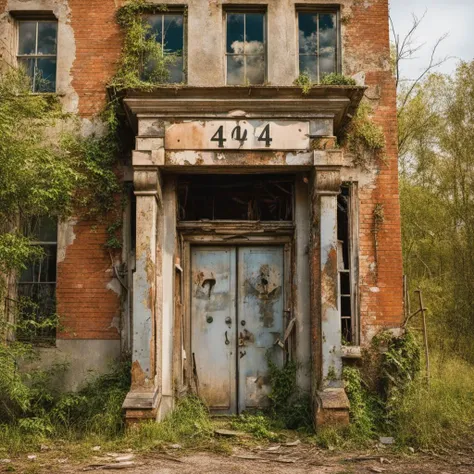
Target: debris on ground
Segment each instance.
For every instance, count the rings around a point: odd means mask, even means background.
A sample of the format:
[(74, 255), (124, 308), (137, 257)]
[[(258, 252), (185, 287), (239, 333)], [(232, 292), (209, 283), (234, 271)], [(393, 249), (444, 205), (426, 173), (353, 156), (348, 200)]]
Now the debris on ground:
[(294, 447), (300, 445), (301, 443), (302, 442), (298, 439), (292, 442), (288, 442), (283, 445), (289, 447)]
[(391, 445), (395, 443), (395, 441), (393, 437), (382, 437), (382, 435), (379, 439), (380, 443), (384, 445)]
[(214, 433), (221, 436), (230, 437), (247, 437), (251, 436), (249, 434), (244, 432), (231, 430), (223, 429), (215, 429)]

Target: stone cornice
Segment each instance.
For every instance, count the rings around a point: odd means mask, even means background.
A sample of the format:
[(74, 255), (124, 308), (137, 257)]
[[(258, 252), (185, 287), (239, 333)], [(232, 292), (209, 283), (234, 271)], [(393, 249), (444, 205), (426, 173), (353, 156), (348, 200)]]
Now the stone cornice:
[(241, 117), (307, 118), (316, 117), (324, 117), (333, 119), (336, 132), (350, 120), (359, 104), (366, 88), (354, 86), (316, 86), (304, 95), (299, 87), (254, 86), (250, 87), (174, 87), (168, 86), (157, 88), (151, 92), (129, 90), (125, 92), (124, 102), (130, 120), (135, 127), (138, 116), (157, 117), (205, 118), (218, 117), (234, 118)]

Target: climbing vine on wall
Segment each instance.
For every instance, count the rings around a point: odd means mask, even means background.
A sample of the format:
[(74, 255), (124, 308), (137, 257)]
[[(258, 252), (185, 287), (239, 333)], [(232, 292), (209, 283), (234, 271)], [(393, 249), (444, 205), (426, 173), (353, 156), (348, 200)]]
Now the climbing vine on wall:
[(116, 20), (124, 32), (124, 42), (118, 70), (108, 86), (118, 91), (126, 89), (152, 90), (155, 86), (164, 84), (170, 79), (169, 68), (176, 62), (178, 55), (171, 53), (165, 53), (161, 44), (157, 39), (157, 35), (152, 32), (152, 27), (146, 20), (146, 15), (169, 10), (167, 6), (152, 4), (142, 0), (130, 0), (117, 11)]
[(372, 117), (373, 111), (369, 104), (362, 102), (359, 106), (355, 115), (345, 132), (344, 143), (353, 156), (354, 165), (359, 166), (366, 169), (370, 162), (384, 159), (385, 143), (385, 138), (383, 129), (374, 122)]

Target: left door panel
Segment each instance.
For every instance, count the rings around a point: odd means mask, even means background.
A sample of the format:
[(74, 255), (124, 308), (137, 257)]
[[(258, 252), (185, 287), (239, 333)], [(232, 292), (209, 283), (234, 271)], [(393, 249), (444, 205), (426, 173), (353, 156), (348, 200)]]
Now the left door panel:
[(236, 341), (236, 284), (235, 280), (236, 270), (236, 249), (229, 247), (193, 247), (191, 253), (192, 272), (191, 277), (191, 329), (192, 339), (191, 343), (199, 384), (199, 394), (213, 412), (224, 414), (236, 413), (236, 361), (235, 357)]

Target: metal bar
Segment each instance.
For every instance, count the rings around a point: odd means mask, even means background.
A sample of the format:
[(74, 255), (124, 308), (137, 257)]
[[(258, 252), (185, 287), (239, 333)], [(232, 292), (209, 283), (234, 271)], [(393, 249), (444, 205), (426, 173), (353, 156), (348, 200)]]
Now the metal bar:
[(319, 34), (320, 36), (319, 16), (319, 12), (316, 16), (316, 33), (317, 33), (316, 37), (317, 47), (316, 51), (317, 51), (316, 72), (317, 81), (319, 84), (320, 80), (320, 41)]
[(422, 321), (423, 333), (424, 343), (425, 355), (426, 369), (427, 381), (429, 384), (430, 374), (430, 365), (429, 356), (428, 339), (427, 330), (426, 317), (425, 313), (426, 309), (423, 304), (422, 293), (421, 289), (419, 289), (415, 291), (418, 293), (420, 307), (420, 311), (422, 315)]

